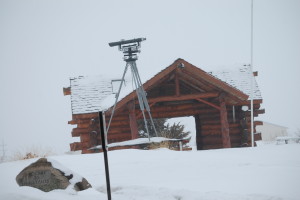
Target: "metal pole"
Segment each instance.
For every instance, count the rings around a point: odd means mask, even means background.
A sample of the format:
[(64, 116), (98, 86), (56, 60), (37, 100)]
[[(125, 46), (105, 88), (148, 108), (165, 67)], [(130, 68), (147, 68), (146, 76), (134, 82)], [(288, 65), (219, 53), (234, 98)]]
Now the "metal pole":
[(111, 200), (111, 195), (110, 180), (109, 171), (108, 158), (106, 144), (105, 131), (104, 126), (105, 128), (105, 119), (103, 119), (103, 114), (101, 110), (99, 113), (100, 129), (100, 131), (102, 147), (104, 158), (105, 169), (106, 179), (107, 192), (108, 200)]
[(254, 121), (253, 110), (253, 85), (254, 83), (253, 78), (254, 80), (253, 73), (253, 0), (251, 0), (251, 54), (250, 52), (251, 56), (251, 83), (250, 81), (251, 87), (251, 146), (254, 147), (254, 124), (253, 119)]

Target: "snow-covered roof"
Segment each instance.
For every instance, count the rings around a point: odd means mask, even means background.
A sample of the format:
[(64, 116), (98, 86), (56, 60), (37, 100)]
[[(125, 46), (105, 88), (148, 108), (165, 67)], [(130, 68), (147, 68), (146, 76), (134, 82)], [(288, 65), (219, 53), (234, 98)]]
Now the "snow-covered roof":
[[(112, 80), (107, 77), (99, 76), (81, 76), (70, 79), (71, 92), (71, 96), (72, 114), (81, 114), (97, 112), (105, 110), (114, 105), (115, 99), (115, 94), (113, 91)], [(255, 80), (254, 76), (251, 76), (251, 70), (248, 66), (244, 66), (236, 69), (221, 70), (210, 72), (208, 73), (225, 82), (231, 86), (237, 89), (250, 96), (251, 91), (250, 82), (250, 77), (254, 78), (254, 92), (253, 99), (262, 99), (258, 86)], [(121, 93), (119, 97), (119, 101), (131, 92), (133, 91), (132, 84), (128, 83), (130, 81), (126, 80), (127, 84), (122, 87)]]
[(215, 77), (225, 82), (231, 86), (241, 91), (249, 96), (249, 99), (251, 96), (251, 77), (253, 80), (253, 99), (262, 99), (261, 93), (260, 91), (257, 83), (254, 76), (252, 75), (252, 71), (250, 67), (248, 66), (244, 66), (240, 67), (236, 67), (232, 69), (222, 70), (218, 70), (210, 72), (209, 73)]
[[(115, 100), (116, 92), (120, 86), (117, 84), (113, 84), (113, 82), (121, 79), (110, 79), (103, 76), (99, 75), (97, 76), (82, 76), (71, 78), (70, 77), (71, 99), (72, 114), (81, 114), (97, 112), (104, 110), (114, 105)], [(119, 96), (119, 101), (123, 98), (128, 94), (133, 91), (131, 84), (126, 84), (130, 81), (126, 80), (124, 84), (123, 84), (121, 92)]]
[(70, 79), (71, 93), (71, 98), (72, 114), (82, 114), (87, 113), (98, 112), (104, 109), (102, 103), (106, 97), (112, 94), (112, 85), (110, 80), (101, 76), (78, 76), (80, 77)]

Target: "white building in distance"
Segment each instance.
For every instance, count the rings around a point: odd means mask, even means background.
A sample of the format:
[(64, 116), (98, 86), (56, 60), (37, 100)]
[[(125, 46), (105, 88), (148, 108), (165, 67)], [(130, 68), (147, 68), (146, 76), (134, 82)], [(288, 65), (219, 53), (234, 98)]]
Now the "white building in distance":
[(270, 123), (264, 121), (263, 124), (264, 125), (259, 125), (256, 127), (256, 131), (259, 132), (261, 132), (262, 140), (263, 141), (268, 142), (275, 141), (277, 137), (287, 136), (288, 134), (287, 129), (289, 128), (282, 126)]

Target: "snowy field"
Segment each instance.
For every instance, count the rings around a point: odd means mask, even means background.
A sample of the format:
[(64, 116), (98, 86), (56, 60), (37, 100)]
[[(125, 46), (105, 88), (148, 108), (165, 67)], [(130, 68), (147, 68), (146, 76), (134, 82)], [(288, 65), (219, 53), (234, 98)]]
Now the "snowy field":
[[(109, 152), (111, 183), (113, 200), (220, 200), (292, 200), (300, 199), (300, 144), (291, 144), (287, 145), (266, 145), (255, 148), (246, 148), (180, 152), (164, 149), (148, 151), (140, 150), (122, 150)], [(15, 180), (16, 175), (25, 167), (38, 159), (10, 162), (0, 164), (0, 200), (7, 200), (84, 200), (106, 200), (105, 176), (102, 153), (86, 155), (68, 155), (52, 156), (51, 159), (55, 160), (61, 164), (84, 177), (92, 184), (93, 188), (80, 192), (76, 192), (71, 189), (65, 190), (56, 190), (46, 193), (30, 187), (19, 187)]]

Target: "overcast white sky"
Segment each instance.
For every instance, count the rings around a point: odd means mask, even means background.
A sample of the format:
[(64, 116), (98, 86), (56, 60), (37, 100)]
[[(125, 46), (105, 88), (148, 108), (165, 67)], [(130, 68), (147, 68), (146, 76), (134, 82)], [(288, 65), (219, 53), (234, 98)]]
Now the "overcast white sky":
[[(143, 82), (166, 67), (179, 57), (207, 71), (215, 69), (219, 66), (227, 66), (250, 63), (250, 0), (166, 0), (162, 1), (120, 0), (103, 1), (89, 0), (48, 0), (44, 1), (32, 0), (0, 0), (0, 139), (6, 143), (9, 152), (34, 146), (48, 147), (57, 152), (69, 151), (69, 143), (75, 140), (71, 137), (71, 126), (66, 123), (71, 119), (70, 96), (63, 96), (62, 88), (69, 86), (69, 77), (81, 75), (94, 75), (103, 74), (121, 76), (125, 64), (122, 60), (122, 55), (117, 49), (108, 47), (109, 42), (146, 36), (146, 41), (142, 43), (142, 52), (137, 62)], [(257, 79), (263, 96), (266, 113), (260, 119), (287, 127), (292, 131), (300, 127), (299, 107), (300, 91), (300, 0), (254, 0), (254, 70), (259, 72)]]

